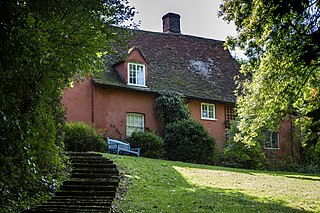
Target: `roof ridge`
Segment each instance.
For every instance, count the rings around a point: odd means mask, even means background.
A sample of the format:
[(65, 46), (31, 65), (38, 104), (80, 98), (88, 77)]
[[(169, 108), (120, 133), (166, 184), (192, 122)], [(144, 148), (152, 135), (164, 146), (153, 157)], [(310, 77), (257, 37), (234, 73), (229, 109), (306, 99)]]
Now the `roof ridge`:
[(123, 29), (137, 32), (140, 32), (153, 34), (157, 34), (165, 36), (183, 37), (187, 37), (191, 38), (207, 40), (216, 41), (216, 42), (225, 43), (225, 41), (223, 40), (221, 40), (213, 38), (203, 37), (195, 35), (184, 34), (180, 33), (179, 34), (173, 33), (166, 33), (154, 31), (152, 31), (140, 29), (123, 28)]

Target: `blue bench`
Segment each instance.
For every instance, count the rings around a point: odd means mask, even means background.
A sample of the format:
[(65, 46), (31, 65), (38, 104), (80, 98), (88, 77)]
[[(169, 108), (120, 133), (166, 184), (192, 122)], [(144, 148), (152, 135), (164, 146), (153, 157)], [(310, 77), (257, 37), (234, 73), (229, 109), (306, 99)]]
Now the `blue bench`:
[(137, 155), (138, 157), (140, 156), (140, 152), (141, 148), (130, 148), (130, 144), (125, 142), (108, 138), (107, 137), (108, 149), (109, 153), (116, 153), (118, 156), (121, 153), (126, 154), (130, 154)]

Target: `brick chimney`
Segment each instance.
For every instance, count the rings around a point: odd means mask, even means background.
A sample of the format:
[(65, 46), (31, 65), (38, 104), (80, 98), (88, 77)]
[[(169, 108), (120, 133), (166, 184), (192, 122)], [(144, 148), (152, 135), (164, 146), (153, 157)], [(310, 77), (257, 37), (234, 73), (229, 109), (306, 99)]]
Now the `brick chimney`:
[(163, 33), (174, 33), (179, 34), (181, 33), (180, 28), (180, 15), (178, 14), (172, 13), (168, 13), (162, 17), (163, 23)]

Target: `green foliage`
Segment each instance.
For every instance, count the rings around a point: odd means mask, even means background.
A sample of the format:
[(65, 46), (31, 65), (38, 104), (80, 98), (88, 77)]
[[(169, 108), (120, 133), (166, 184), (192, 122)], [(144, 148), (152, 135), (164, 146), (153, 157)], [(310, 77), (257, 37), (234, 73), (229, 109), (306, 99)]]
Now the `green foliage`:
[(164, 126), (168, 124), (169, 123), (178, 121), (183, 119), (187, 119), (190, 118), (189, 110), (188, 109), (187, 105), (186, 105), (182, 95), (180, 94), (169, 92), (163, 92), (161, 95), (156, 98), (155, 107), (155, 114), (157, 118), (161, 121)]
[(87, 124), (83, 122), (76, 122), (72, 123), (67, 123), (65, 127), (65, 135), (64, 139), (65, 147), (67, 151), (82, 152), (91, 151), (102, 152), (106, 152), (107, 148), (107, 146), (105, 140), (104, 140), (102, 132), (96, 129), (93, 125)]
[(151, 158), (163, 158), (164, 152), (164, 142), (162, 138), (157, 135), (153, 132), (133, 132), (130, 137), (127, 138), (126, 141), (129, 142), (132, 147), (137, 147), (141, 148), (141, 156)]
[(234, 139), (237, 134), (239, 134), (239, 131), (237, 127), (238, 120), (231, 122), (229, 133), (229, 138), (224, 146), (223, 153), (222, 157), (224, 166), (240, 168), (253, 169), (262, 169), (266, 168), (267, 162), (266, 157), (259, 143), (257, 143), (253, 146), (249, 146), (249, 145), (241, 141), (237, 141)]
[(318, 144), (303, 147), (303, 154), (302, 152), (303, 160), (303, 164), (308, 165), (309, 165), (316, 168), (315, 170), (320, 171), (320, 142), (316, 143)]
[[(320, 172), (318, 165), (314, 164), (314, 162), (313, 161), (309, 162), (304, 159), (303, 161), (298, 162), (290, 156), (281, 156), (279, 160), (279, 158), (274, 162), (270, 163), (267, 169), (270, 170), (278, 171), (295, 172), (313, 174), (319, 174)], [(303, 154), (307, 154), (309, 153), (304, 153), (303, 151)]]
[(196, 163), (205, 164), (213, 164), (215, 157), (215, 142), (214, 138), (210, 136), (206, 129), (204, 128), (202, 124), (191, 119), (182, 120), (168, 124), (164, 130), (164, 136), (166, 157), (171, 160)]
[(0, 203), (1, 208), (0, 212), (18, 212), (35, 203), (40, 202), (50, 193), (54, 192), (68, 174), (68, 170), (67, 159), (64, 153), (64, 147), (60, 137), (61, 126), (63, 125), (63, 115), (60, 106), (51, 107), (47, 106), (42, 106), (44, 111), (36, 110), (23, 116), (7, 117), (0, 112), (1, 125), (0, 162), (0, 168), (1, 172), (0, 181), (1, 194)]
[(316, 167), (320, 172), (320, 109), (318, 109), (311, 113), (309, 117), (303, 117), (305, 118), (299, 120), (300, 126), (304, 127), (301, 129), (304, 136), (303, 139), (302, 153), (303, 159), (303, 163), (308, 165), (312, 165)]
[(18, 1), (2, 0), (0, 4), (0, 81), (0, 157), (1, 173), (0, 180), (1, 196), (0, 212), (17, 212), (30, 205), (37, 199), (46, 195), (55, 187), (65, 172), (63, 146), (61, 141), (63, 124), (60, 105), (61, 90), (66, 87), (72, 77), (76, 75), (86, 76), (89, 72), (99, 70), (101, 52), (110, 54), (113, 44), (120, 41), (116, 30), (113, 26), (131, 18), (133, 14), (132, 8), (126, 6), (126, 2), (121, 0), (108, 1), (104, 0), (89, 0), (77, 1), (73, 0), (55, 1), (32, 0)]
[(166, 156), (169, 160), (173, 160), (207, 164), (213, 164), (215, 157), (215, 141), (204, 128), (200, 123), (195, 121), (190, 118), (189, 110), (184, 100), (182, 95), (176, 93), (164, 92), (156, 99), (155, 108), (155, 113), (157, 118), (161, 121), (164, 126), (164, 143)]
[[(319, 111), (320, 107), (320, 68), (319, 64), (320, 60), (319, 20), (320, 9), (318, 0), (288, 1), (263, 1), (230, 0), (222, 2), (220, 14), (226, 21), (234, 21), (238, 32), (236, 37), (228, 38), (227, 44), (232, 49), (238, 47), (246, 52), (248, 59), (242, 66), (242, 72), (249, 77), (239, 84), (239, 96), (237, 100), (237, 112), (240, 119), (239, 127), (242, 140), (249, 144), (255, 143), (254, 139), (259, 135), (262, 127), (269, 129), (275, 129), (286, 115), (295, 115), (300, 118), (315, 118), (309, 113)], [(320, 128), (308, 129), (319, 138)], [(306, 144), (313, 143), (309, 140), (305, 140)]]

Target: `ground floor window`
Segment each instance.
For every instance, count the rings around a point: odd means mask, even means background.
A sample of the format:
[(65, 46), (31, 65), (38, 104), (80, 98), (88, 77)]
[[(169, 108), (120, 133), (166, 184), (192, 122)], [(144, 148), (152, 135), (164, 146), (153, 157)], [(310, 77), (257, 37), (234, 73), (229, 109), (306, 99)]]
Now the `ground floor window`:
[(201, 119), (211, 120), (215, 120), (216, 119), (215, 112), (215, 104), (203, 103), (201, 103)]
[(126, 116), (126, 135), (127, 137), (131, 135), (133, 132), (144, 131), (144, 116), (143, 114), (133, 113), (127, 113)]
[(268, 134), (265, 142), (265, 146), (263, 146), (267, 149), (277, 149), (281, 148), (279, 146), (279, 133), (277, 132), (269, 132), (269, 134)]

